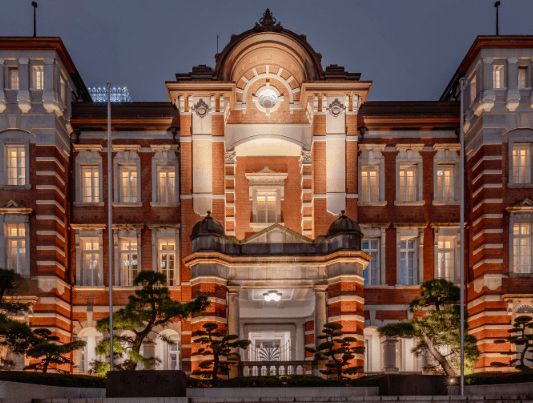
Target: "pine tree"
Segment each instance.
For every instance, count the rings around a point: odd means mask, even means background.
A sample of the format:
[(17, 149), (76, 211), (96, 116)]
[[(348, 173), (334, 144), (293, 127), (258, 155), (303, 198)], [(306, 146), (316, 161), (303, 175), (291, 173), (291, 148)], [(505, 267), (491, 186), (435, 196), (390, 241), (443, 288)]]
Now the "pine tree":
[[(526, 362), (533, 363), (532, 359), (526, 357), (527, 353), (533, 352), (533, 334), (526, 334), (527, 330), (533, 328), (533, 319), (531, 316), (523, 315), (515, 318), (513, 328), (508, 330), (509, 336), (504, 339), (495, 340), (494, 343), (506, 343), (508, 342), (517, 346), (516, 351), (504, 352), (500, 354), (511, 355), (516, 355), (516, 358), (511, 359), (509, 363), (496, 362), (492, 362), (491, 366), (501, 367), (506, 366), (511, 366), (515, 364), (515, 367), (521, 371), (527, 371), (531, 369), (531, 365), (526, 365)], [(521, 349), (517, 347), (521, 345)]]

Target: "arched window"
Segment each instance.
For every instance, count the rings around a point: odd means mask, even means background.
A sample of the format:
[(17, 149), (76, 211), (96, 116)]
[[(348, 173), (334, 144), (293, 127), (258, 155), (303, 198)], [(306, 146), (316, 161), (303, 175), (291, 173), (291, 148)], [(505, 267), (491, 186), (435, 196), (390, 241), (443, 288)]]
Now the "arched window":
[[(180, 336), (175, 330), (167, 329), (160, 333), (156, 340), (155, 352), (156, 356), (161, 361), (156, 365), (155, 369), (160, 370), (177, 370), (181, 369), (181, 353)], [(165, 341), (161, 336), (171, 341), (172, 343)]]
[(93, 372), (94, 364), (94, 360), (103, 360), (103, 357), (96, 354), (96, 348), (99, 343), (103, 340), (103, 334), (94, 328), (86, 328), (79, 333), (78, 338), (86, 342), (86, 346), (79, 350), (78, 351), (78, 366), (81, 373), (88, 373)]

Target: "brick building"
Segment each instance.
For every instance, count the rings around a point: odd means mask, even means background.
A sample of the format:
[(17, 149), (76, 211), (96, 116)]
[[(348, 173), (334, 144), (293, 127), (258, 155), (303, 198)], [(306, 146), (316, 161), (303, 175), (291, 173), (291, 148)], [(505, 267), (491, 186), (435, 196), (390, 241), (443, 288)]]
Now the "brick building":
[[(533, 210), (531, 147), (533, 143), (532, 82), (533, 36), (481, 36), (476, 39), (439, 101), (401, 102), (366, 101), (372, 84), (334, 64), (323, 69), (320, 56), (302, 36), (283, 28), (268, 11), (254, 28), (234, 37), (216, 58), (216, 68), (198, 66), (166, 83), (170, 102), (117, 103), (112, 106), (112, 146), (107, 147), (107, 105), (94, 102), (60, 38), (0, 37), (0, 239), (0, 266), (11, 268), (29, 278), (35, 303), (27, 319), (32, 327), (47, 327), (63, 340), (86, 339), (87, 347), (75, 354), (73, 372), (88, 372), (95, 357), (94, 346), (104, 336), (95, 330), (95, 322), (108, 314), (108, 236), (114, 237), (114, 307), (123, 306), (134, 289), (131, 282), (140, 269), (165, 272), (173, 299), (185, 301), (205, 293), (212, 302), (206, 315), (156, 330), (142, 352), (161, 358), (158, 368), (195, 368), (199, 357), (191, 337), (206, 321), (216, 321), (222, 329), (252, 340), (252, 347), (240, 357), (245, 361), (263, 360), (302, 361), (313, 359), (306, 351), (326, 322), (338, 322), (367, 349), (357, 360), (369, 372), (420, 372), (425, 360), (410, 353), (414, 341), (380, 339), (376, 331), (382, 325), (410, 318), (409, 303), (419, 292), (419, 283), (437, 277), (459, 282), (459, 120), (459, 78), (466, 77), (465, 115), (466, 151), (466, 248), (465, 261), (470, 334), (477, 336), (481, 356), (476, 370), (489, 372), (491, 362), (510, 358), (498, 354), (510, 347), (492, 341), (505, 335), (514, 315), (533, 311), (533, 285), (531, 261)], [(113, 229), (107, 227), (107, 152), (113, 153)], [(156, 336), (163, 333), (178, 342), (170, 346)]]

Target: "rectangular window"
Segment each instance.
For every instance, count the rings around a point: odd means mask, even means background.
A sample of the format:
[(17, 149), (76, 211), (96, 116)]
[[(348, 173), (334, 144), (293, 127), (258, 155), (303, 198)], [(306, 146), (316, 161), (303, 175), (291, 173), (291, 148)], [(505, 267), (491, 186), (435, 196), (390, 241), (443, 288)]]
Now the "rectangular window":
[(513, 264), (515, 273), (531, 273), (532, 260), (531, 251), (531, 223), (516, 223), (513, 227)]
[(98, 238), (84, 238), (82, 241), (82, 270), (81, 277), (83, 286), (96, 286), (101, 284), (100, 263), (100, 247)]
[(166, 343), (165, 343), (167, 347), (167, 370), (179, 370), (179, 346), (177, 342), (172, 343), (174, 344)]
[(66, 84), (62, 77), (60, 80), (60, 92), (61, 98), (64, 103), (66, 102)]
[(366, 253), (372, 257), (372, 259), (369, 264), (363, 272), (364, 280), (364, 285), (379, 285), (380, 256), (379, 239), (364, 239), (362, 243), (362, 250)]
[(33, 75), (32, 74), (33, 81), (33, 89), (40, 90), (44, 89), (44, 66), (34, 66), (32, 67)]
[(165, 274), (167, 278), (167, 286), (174, 286), (175, 284), (176, 256), (176, 244), (175, 240), (169, 239), (160, 239), (158, 242), (158, 261), (159, 271)]
[(135, 166), (120, 166), (119, 172), (120, 178), (120, 202), (127, 203), (137, 203), (137, 170)]
[(137, 250), (137, 239), (120, 239), (120, 266), (121, 272), (120, 281), (122, 286), (132, 286), (134, 285), (133, 281), (139, 272), (139, 266)]
[(257, 204), (257, 223), (276, 223), (277, 219), (276, 196), (272, 195), (258, 195), (256, 200)]
[(362, 202), (375, 202), (379, 201), (379, 172), (378, 167), (368, 167), (362, 169), (362, 178), (361, 176), (362, 184)]
[(6, 145), (7, 157), (7, 185), (26, 185), (26, 160), (25, 145)]
[(404, 202), (415, 201), (417, 200), (417, 184), (416, 165), (412, 166), (406, 167), (400, 167), (400, 201)]
[(504, 66), (502, 65), (494, 65), (493, 68), (493, 88), (496, 89), (500, 89), (504, 87), (503, 79), (504, 77)]
[(442, 279), (449, 281), (454, 281), (454, 269), (455, 265), (454, 260), (454, 246), (455, 242), (454, 238), (439, 238), (437, 250), (437, 278)]
[(527, 87), (527, 66), (519, 66), (518, 71), (518, 88), (523, 89)]
[(454, 171), (453, 166), (439, 166), (437, 170), (437, 200), (443, 202), (450, 201), (454, 201), (453, 182), (453, 173)]
[(8, 71), (9, 89), (16, 90), (20, 89), (19, 88), (19, 73), (18, 68), (14, 67), (9, 67)]
[(407, 240), (401, 241), (400, 246), (400, 265), (401, 285), (413, 285), (417, 283), (416, 275), (417, 259), (416, 241), (414, 238)]
[(7, 226), (7, 269), (23, 275), (25, 271), (26, 255), (26, 241), (25, 239), (26, 233), (24, 224), (11, 224)]
[(176, 182), (175, 173), (175, 167), (159, 167), (158, 170), (159, 201), (161, 203), (175, 203), (175, 180)]
[(476, 80), (476, 76), (474, 76), (471, 81), (470, 84), (470, 102), (474, 102), (474, 99), (475, 101), (477, 95)]
[(99, 176), (99, 170), (98, 166), (81, 166), (82, 178), (82, 201), (85, 203), (96, 203), (100, 201)]
[(518, 144), (513, 146), (513, 183), (531, 183), (531, 165), (530, 144)]

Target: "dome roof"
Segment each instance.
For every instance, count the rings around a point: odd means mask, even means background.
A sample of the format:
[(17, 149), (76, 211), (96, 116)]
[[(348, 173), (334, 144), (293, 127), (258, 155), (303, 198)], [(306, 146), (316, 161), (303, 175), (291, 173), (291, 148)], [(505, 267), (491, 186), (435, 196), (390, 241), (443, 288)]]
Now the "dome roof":
[(211, 212), (207, 210), (207, 216), (202, 220), (195, 224), (192, 231), (191, 235), (191, 239), (199, 236), (216, 234), (219, 235), (224, 235), (224, 229), (222, 225), (211, 217)]
[(341, 216), (331, 224), (327, 234), (328, 237), (333, 236), (338, 234), (355, 233), (362, 236), (361, 230), (358, 224), (347, 216), (345, 214), (345, 210), (341, 210)]

